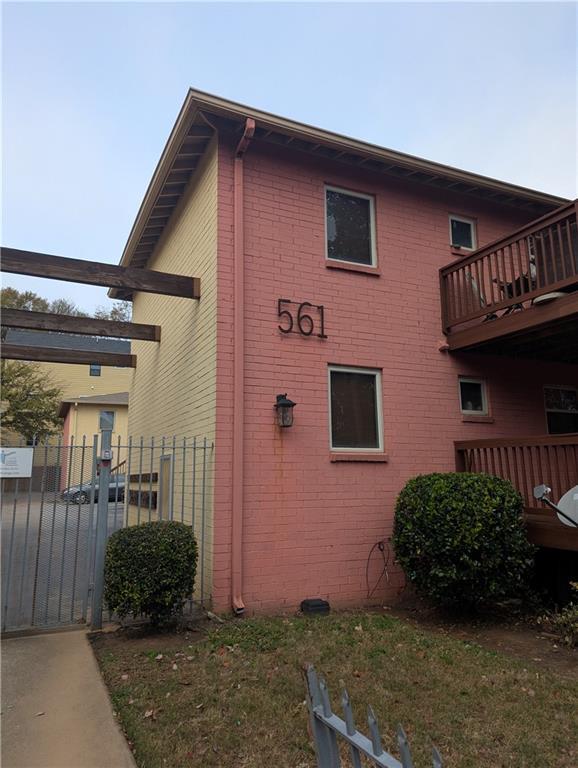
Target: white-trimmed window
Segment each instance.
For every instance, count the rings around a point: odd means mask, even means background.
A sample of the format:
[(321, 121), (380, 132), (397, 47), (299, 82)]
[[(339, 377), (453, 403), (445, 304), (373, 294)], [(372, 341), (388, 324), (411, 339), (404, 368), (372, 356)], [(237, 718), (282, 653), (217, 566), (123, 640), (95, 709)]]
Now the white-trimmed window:
[(381, 379), (381, 371), (373, 369), (336, 366), (329, 366), (329, 377), (330, 448), (336, 451), (383, 451), (383, 442)]
[(467, 415), (488, 416), (488, 403), (486, 387), (486, 383), (484, 380), (464, 377), (459, 377), (459, 394), (460, 406), (462, 414)]
[(329, 186), (325, 186), (326, 249), (326, 258), (330, 260), (372, 267), (376, 267), (375, 206), (374, 198), (370, 195), (360, 193)]
[(450, 214), (449, 218), (450, 238), (450, 243), (452, 247), (468, 250), (474, 250), (477, 248), (476, 225), (474, 220), (456, 215)]
[(558, 385), (553, 385), (544, 387), (544, 394), (547, 425), (549, 434), (564, 434), (578, 432), (578, 389), (574, 387)]

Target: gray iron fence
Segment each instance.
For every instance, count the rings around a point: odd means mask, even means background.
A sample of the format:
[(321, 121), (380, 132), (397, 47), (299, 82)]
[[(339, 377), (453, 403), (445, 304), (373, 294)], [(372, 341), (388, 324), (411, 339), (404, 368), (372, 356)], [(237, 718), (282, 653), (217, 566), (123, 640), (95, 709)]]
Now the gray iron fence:
[(105, 517), (106, 538), (123, 526), (159, 519), (176, 519), (192, 525), (197, 537), (199, 557), (195, 590), (188, 605), (208, 603), (211, 593), (211, 520), (213, 477), (213, 443), (205, 438), (134, 439), (113, 441), (109, 480), (103, 483), (101, 435), (96, 435), (76, 443), (57, 440), (33, 447), (33, 468), (29, 478), (2, 478), (1, 483), (2, 556), (2, 631), (10, 631), (87, 623), (92, 620), (95, 580), (98, 584), (97, 553), (97, 520), (100, 507)]
[[(397, 738), (401, 762), (383, 749), (376, 717), (371, 707), (368, 708), (368, 724), (370, 739), (355, 728), (348, 692), (344, 688), (341, 698), (344, 720), (333, 713), (327, 687), (323, 678), (319, 678), (313, 666), (309, 664), (306, 671), (307, 695), (312, 735), (314, 739), (318, 768), (340, 768), (341, 760), (338, 737), (348, 744), (351, 765), (355, 768), (361, 768), (363, 759), (368, 760), (374, 766), (382, 768), (414, 768), (407, 738), (401, 726), (398, 726)], [(435, 746), (433, 752), (433, 768), (442, 768), (442, 760)]]

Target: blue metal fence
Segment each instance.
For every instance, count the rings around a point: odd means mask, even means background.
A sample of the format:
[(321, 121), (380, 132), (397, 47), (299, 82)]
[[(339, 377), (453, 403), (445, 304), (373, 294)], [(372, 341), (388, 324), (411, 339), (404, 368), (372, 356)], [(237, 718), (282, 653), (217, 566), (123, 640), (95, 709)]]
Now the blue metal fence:
[[(319, 678), (313, 666), (308, 664), (306, 675), (311, 729), (315, 745), (318, 768), (340, 768), (341, 764), (339, 745), (339, 739), (348, 744), (352, 768), (362, 768), (362, 758), (367, 758), (373, 766), (381, 768), (414, 768), (408, 741), (402, 727), (398, 726), (397, 738), (401, 762), (383, 749), (376, 717), (371, 707), (368, 708), (368, 720), (369, 738), (355, 728), (348, 692), (343, 690), (341, 700), (344, 719), (336, 715), (332, 710), (327, 686), (323, 678)], [(442, 768), (442, 759), (437, 749), (433, 746), (433, 768)]]

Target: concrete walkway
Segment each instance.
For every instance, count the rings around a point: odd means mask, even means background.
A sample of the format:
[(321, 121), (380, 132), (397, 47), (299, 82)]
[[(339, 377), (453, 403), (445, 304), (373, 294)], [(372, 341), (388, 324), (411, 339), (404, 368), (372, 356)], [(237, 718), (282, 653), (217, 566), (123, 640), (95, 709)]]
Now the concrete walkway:
[(72, 631), (2, 640), (2, 768), (136, 768), (133, 758), (114, 717), (109, 699), (86, 635), (85, 631)]

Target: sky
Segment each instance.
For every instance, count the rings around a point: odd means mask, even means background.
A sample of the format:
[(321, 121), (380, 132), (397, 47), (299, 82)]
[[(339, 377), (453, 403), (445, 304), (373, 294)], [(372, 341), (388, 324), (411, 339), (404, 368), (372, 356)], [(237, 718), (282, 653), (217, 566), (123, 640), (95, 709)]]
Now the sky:
[[(562, 196), (577, 197), (577, 5), (570, 3), (209, 3), (20, 3), (2, 5), (2, 245), (117, 264), (149, 181), (189, 86), (261, 109), (407, 153)], [(4, 284), (34, 291), (50, 299), (66, 296), (88, 311), (107, 303), (106, 289), (3, 274)]]

